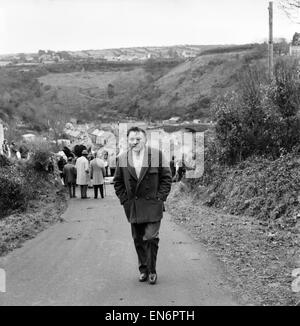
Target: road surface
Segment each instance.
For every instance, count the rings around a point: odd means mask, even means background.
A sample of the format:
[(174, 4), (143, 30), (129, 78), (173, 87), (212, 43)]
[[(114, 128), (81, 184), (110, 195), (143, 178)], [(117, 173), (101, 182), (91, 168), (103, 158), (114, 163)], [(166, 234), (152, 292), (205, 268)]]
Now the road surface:
[[(27, 241), (23, 246), (4, 257), (0, 258), (0, 267), (6, 271), (6, 293), (0, 293), (0, 305), (65, 305), (154, 306), (189, 306), (234, 305), (238, 304), (229, 292), (220, 286), (222, 282), (220, 268), (214, 258), (210, 257), (203, 247), (178, 226), (171, 221), (169, 215), (165, 214), (162, 224), (160, 235), (160, 246), (157, 265), (158, 281), (156, 285), (138, 282), (137, 258), (130, 232), (130, 226), (125, 217), (123, 210), (114, 194), (113, 187), (109, 184), (105, 199), (90, 199), (86, 200), (76, 199), (70, 200), (68, 209), (63, 216), (64, 222), (56, 224), (43, 231), (34, 239)], [(88, 195), (92, 195), (91, 189)]]

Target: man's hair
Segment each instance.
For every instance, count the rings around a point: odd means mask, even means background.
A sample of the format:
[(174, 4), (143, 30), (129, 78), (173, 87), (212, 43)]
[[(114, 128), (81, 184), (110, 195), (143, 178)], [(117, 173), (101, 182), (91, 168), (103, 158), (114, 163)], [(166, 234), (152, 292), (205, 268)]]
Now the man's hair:
[(142, 132), (146, 138), (147, 135), (145, 130), (139, 127), (132, 127), (128, 130), (127, 134), (127, 138), (131, 132), (136, 132), (134, 133), (141, 132)]

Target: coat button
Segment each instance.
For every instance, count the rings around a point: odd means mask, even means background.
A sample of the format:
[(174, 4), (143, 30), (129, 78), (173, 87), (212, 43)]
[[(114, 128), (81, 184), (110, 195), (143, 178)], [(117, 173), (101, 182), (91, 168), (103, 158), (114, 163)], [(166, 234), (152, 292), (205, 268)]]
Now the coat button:
[(138, 197), (136, 195), (135, 199), (138, 200)]
[(151, 198), (147, 196), (146, 199), (149, 200)]

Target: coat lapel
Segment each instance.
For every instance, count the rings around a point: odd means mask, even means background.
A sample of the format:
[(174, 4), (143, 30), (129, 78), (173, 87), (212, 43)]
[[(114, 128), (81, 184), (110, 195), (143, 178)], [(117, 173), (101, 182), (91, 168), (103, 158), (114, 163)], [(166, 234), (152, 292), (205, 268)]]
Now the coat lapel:
[(138, 180), (138, 179), (134, 166), (133, 167), (132, 153), (130, 150), (127, 154), (127, 155), (128, 170), (130, 174), (137, 182)]
[(150, 168), (151, 156), (150, 148), (146, 147), (145, 150), (145, 152), (142, 167), (139, 179), (138, 178), (138, 183), (137, 187), (138, 187), (140, 183), (141, 183), (145, 176), (149, 168)]

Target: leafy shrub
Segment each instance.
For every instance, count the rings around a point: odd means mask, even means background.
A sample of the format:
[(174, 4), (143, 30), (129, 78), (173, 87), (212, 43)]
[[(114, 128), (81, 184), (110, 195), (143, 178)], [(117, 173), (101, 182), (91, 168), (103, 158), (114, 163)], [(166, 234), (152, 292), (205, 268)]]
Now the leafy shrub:
[(215, 135), (208, 140), (205, 145), (205, 170), (201, 179), (187, 181), (195, 194), (195, 199), (201, 199), (205, 204), (219, 208), (223, 208), (230, 213), (238, 215), (242, 214), (270, 221), (280, 227), (295, 226), (295, 215), (299, 212), (300, 204), (300, 161), (299, 157), (300, 149), (299, 89), (300, 85), (297, 67), (293, 60), (279, 60), (275, 67), (275, 78), (272, 84), (268, 84), (262, 71), (256, 67), (249, 68), (241, 78), (240, 89), (236, 92), (229, 93), (215, 102), (214, 106), (216, 118)]
[(275, 66), (275, 78), (273, 83), (269, 85), (266, 78), (264, 71), (261, 67), (248, 67), (240, 76), (240, 86), (237, 92), (232, 92), (214, 102), (213, 109), (216, 119), (216, 138), (218, 154), (221, 163), (225, 163), (231, 165), (241, 161), (253, 155), (267, 155), (274, 159), (278, 158), (283, 151), (290, 152), (294, 146), (300, 144), (300, 135), (299, 131), (300, 123), (300, 119), (298, 115), (300, 100), (300, 83), (298, 73), (296, 67), (296, 63), (292, 60), (279, 60)]
[(224, 63), (228, 61), (226, 59), (216, 58), (214, 59), (213, 59), (208, 62), (208, 66), (216, 66), (224, 64)]
[(33, 167), (36, 171), (46, 171), (48, 166), (49, 161), (51, 156), (48, 150), (44, 150), (40, 149), (33, 153), (33, 154), (30, 159)]
[(247, 64), (249, 64), (253, 61), (256, 61), (267, 57), (268, 51), (268, 45), (265, 43), (257, 45), (255, 49), (243, 57), (243, 61)]
[(25, 209), (27, 204), (27, 196), (24, 184), (21, 176), (18, 171), (15, 167), (6, 167), (0, 169), (0, 219), (11, 211), (17, 209)]
[(233, 214), (243, 214), (265, 220), (277, 221), (281, 225), (295, 225), (295, 215), (297, 215), (300, 207), (300, 165), (299, 158), (294, 153), (290, 153), (281, 157), (276, 160), (270, 160), (259, 157), (255, 157), (251, 158), (234, 168), (231, 168), (224, 172), (223, 181), (213, 190), (216, 194), (213, 205), (219, 207), (225, 207), (227, 211)]
[(36, 140), (36, 141), (28, 143), (28, 147), (30, 152), (31, 152), (30, 158), (28, 164), (28, 166), (36, 171), (40, 172), (45, 171), (43, 172), (48, 171), (48, 165), (51, 160), (52, 155), (53, 155), (52, 151), (54, 150), (53, 146), (42, 140)]
[(9, 165), (2, 166), (0, 169), (0, 217), (1, 219), (15, 210), (24, 210), (27, 208), (29, 201), (39, 198), (41, 194), (47, 193), (47, 188), (62, 188), (61, 183), (54, 181), (59, 179), (57, 170), (54, 174), (48, 172), (48, 164), (52, 154), (46, 144), (41, 142), (42, 143), (31, 143), (30, 146), (31, 146), (30, 150), (32, 154), (28, 161), (22, 160), (17, 160), (12, 163), (5, 161), (5, 164), (9, 163)]
[(11, 163), (9, 159), (4, 155), (0, 154), (0, 168), (11, 165)]

